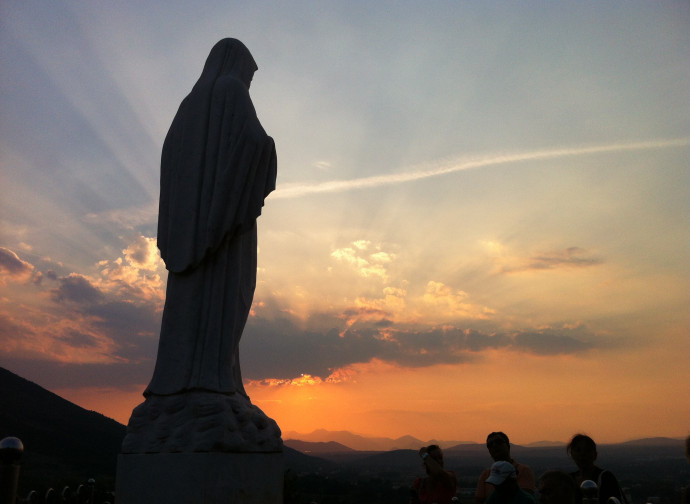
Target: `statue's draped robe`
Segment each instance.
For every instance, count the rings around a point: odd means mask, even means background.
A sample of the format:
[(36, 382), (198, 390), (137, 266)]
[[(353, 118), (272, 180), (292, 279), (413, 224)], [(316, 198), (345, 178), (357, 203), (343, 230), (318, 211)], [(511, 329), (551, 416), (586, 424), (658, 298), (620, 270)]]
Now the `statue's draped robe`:
[(248, 86), (256, 66), (248, 50), (236, 39), (223, 39), (212, 49), (199, 80), (180, 106), (165, 140), (162, 153), (158, 234), (158, 246), (169, 273), (157, 360), (154, 374), (145, 394), (168, 395), (190, 390), (203, 390), (228, 394), (237, 392), (244, 394), (239, 362), (239, 341), (251, 307), (256, 281), (256, 219), (260, 214), (266, 196), (275, 188), (276, 156), (274, 143), (259, 123), (248, 92)]

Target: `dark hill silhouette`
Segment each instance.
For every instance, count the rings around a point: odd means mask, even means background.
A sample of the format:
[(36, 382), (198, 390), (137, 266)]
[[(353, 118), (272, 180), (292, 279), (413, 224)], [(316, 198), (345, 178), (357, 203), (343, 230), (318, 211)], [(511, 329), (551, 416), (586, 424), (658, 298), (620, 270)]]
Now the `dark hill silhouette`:
[(328, 474), (338, 470), (339, 467), (337, 463), (331, 460), (317, 456), (305, 454), (286, 445), (284, 447), (284, 456), (285, 470), (297, 474)]
[(626, 442), (620, 443), (620, 445), (634, 446), (645, 447), (645, 446), (652, 447), (668, 447), (675, 448), (679, 445), (679, 440), (670, 438), (660, 437), (655, 437), (651, 438), (646, 438), (628, 441)]
[(20, 483), (20, 488), (42, 486), (47, 477), (57, 483), (68, 482), (72, 484), (82, 483), (91, 478), (102, 481), (114, 478), (117, 458), (125, 431), (125, 426), (99, 413), (86, 410), (37, 385), (5, 369), (0, 367), (0, 438), (11, 436), (18, 437), (24, 445)]
[(543, 441), (539, 441), (530, 443), (524, 446), (531, 447), (563, 447), (567, 444), (561, 441), (555, 441), (541, 440)]
[(339, 443), (333, 441), (329, 442), (312, 442), (288, 439), (284, 441), (284, 445), (296, 450), (302, 453), (307, 454), (332, 453), (351, 452), (355, 450)]

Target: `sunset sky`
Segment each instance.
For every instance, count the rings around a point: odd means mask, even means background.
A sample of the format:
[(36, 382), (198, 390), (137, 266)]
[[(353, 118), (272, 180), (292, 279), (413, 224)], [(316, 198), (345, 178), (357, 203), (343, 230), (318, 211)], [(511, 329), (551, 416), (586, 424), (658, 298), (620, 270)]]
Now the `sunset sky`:
[(153, 373), (167, 274), (156, 247), (159, 161), (163, 139), (180, 102), (196, 82), (210, 48), (224, 36), (242, 40), (259, 65), (250, 90), (261, 123), (277, 144), (278, 182), (259, 219), (259, 273), (252, 313), (241, 342), (242, 371), (251, 400), (279, 423), (283, 431), (348, 430), (362, 435), (483, 441), (489, 431), (504, 430), (514, 442), (563, 441), (581, 430), (603, 443), (655, 436), (681, 437), (690, 434), (690, 17), (690, 2), (296, 1), (187, 1), (47, 2), (1, 2), (0, 6), (0, 365), (80, 405), (126, 423)]

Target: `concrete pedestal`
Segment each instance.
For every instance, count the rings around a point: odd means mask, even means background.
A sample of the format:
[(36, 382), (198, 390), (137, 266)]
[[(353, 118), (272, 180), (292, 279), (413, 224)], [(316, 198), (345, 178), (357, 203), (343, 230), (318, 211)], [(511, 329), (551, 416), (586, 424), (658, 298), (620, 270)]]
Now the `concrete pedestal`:
[(283, 453), (162, 453), (157, 454), (120, 454), (118, 460), (115, 503), (122, 504), (283, 504)]

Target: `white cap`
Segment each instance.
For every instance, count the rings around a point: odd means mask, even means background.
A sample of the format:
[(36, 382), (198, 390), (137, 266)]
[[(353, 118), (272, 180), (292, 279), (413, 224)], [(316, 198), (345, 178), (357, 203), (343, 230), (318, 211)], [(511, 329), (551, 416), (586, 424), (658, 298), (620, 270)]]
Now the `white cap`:
[(503, 483), (506, 479), (511, 478), (517, 478), (516, 470), (512, 463), (505, 461), (499, 461), (494, 463), (491, 467), (491, 473), (489, 477), (486, 481), (491, 484), (495, 485), (499, 485)]

